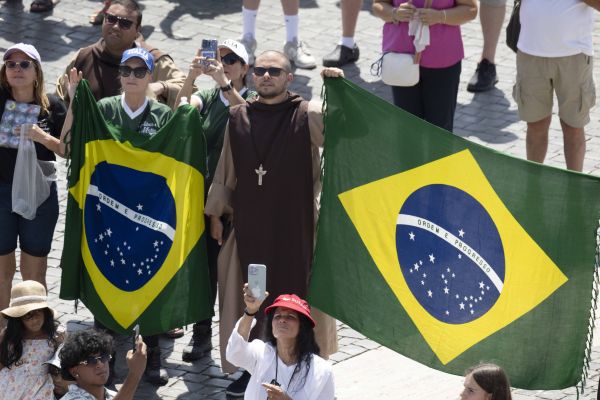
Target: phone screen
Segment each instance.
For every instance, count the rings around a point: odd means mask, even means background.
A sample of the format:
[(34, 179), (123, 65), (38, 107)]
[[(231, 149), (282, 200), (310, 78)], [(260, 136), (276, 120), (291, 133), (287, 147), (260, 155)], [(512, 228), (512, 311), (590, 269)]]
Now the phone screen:
[(202, 42), (201, 52), (201, 56), (206, 58), (215, 59), (217, 58), (218, 41), (214, 39), (203, 39)]
[(248, 286), (252, 293), (253, 297), (259, 300), (263, 300), (265, 298), (266, 284), (266, 271), (267, 267), (263, 264), (250, 264), (248, 267)]
[(133, 349), (134, 353), (136, 350), (136, 343), (137, 339), (139, 336), (139, 324), (136, 324), (133, 329), (132, 350)]

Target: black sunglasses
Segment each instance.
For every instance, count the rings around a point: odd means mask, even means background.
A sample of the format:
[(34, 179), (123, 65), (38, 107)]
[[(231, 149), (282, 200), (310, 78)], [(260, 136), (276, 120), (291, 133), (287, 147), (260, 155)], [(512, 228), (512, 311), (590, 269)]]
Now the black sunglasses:
[(132, 72), (136, 78), (141, 79), (145, 77), (148, 72), (149, 72), (147, 68), (143, 67), (132, 68), (128, 66), (124, 65), (120, 65), (122, 66), (119, 66), (119, 74), (123, 77), (128, 77), (130, 76)]
[(90, 356), (86, 358), (87, 359), (78, 363), (81, 365), (89, 365), (94, 366), (99, 363), (105, 363), (111, 360), (112, 356), (109, 354), (103, 354), (99, 356)]
[(239, 62), (243, 64), (243, 60), (235, 54), (233, 53), (229, 53), (227, 54), (221, 58), (222, 63), (226, 65), (232, 65), (236, 63), (237, 62)]
[(4, 63), (8, 69), (16, 69), (18, 65), (22, 70), (25, 70), (29, 68), (33, 65), (33, 61), (29, 60), (16, 61), (8, 60), (4, 62)]
[(134, 22), (128, 19), (111, 14), (107, 13), (105, 13), (105, 20), (107, 24), (113, 25), (118, 24), (119, 28), (124, 29), (122, 30), (127, 30), (131, 28)]
[(274, 77), (278, 77), (284, 70), (284, 69), (276, 67), (271, 67), (267, 68), (261, 67), (254, 67), (254, 69), (253, 73), (258, 76), (263, 76), (268, 72), (270, 76)]

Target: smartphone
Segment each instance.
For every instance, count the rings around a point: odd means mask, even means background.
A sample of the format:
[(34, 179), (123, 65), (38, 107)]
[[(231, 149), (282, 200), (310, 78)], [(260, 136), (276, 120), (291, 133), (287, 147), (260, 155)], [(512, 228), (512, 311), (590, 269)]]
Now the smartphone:
[(132, 350), (133, 349), (134, 353), (136, 350), (136, 345), (137, 339), (139, 336), (139, 324), (136, 324), (133, 329)]
[(252, 293), (253, 297), (259, 300), (264, 300), (265, 296), (266, 286), (266, 271), (267, 267), (263, 264), (249, 264), (248, 269), (248, 286)]
[(217, 59), (218, 41), (214, 39), (203, 39), (202, 42), (201, 52), (201, 56), (206, 58), (209, 59)]

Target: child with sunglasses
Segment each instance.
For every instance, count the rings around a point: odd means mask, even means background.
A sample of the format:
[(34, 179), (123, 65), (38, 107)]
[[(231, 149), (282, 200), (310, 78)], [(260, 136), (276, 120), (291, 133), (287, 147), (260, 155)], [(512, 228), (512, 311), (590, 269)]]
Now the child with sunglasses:
[(146, 364), (146, 347), (142, 340), (141, 336), (137, 338), (135, 352), (129, 349), (126, 359), (129, 370), (128, 374), (118, 393), (107, 389), (105, 385), (108, 379), (109, 371), (109, 363), (113, 349), (112, 337), (104, 332), (89, 329), (76, 332), (70, 335), (65, 342), (63, 347), (59, 354), (62, 375), (64, 379), (74, 380), (77, 384), (71, 384), (67, 393), (63, 396), (61, 400), (110, 400), (118, 396), (119, 400), (129, 400), (133, 398)]
[(53, 389), (53, 382), (48, 372), (48, 366), (43, 363), (51, 358), (62, 340), (64, 330), (60, 329), (58, 323), (54, 318), (54, 311), (48, 306), (46, 290), (41, 283), (29, 280), (12, 286), (10, 306), (0, 312), (7, 320), (7, 327), (0, 335), (0, 392), (4, 398), (15, 399), (54, 400)]

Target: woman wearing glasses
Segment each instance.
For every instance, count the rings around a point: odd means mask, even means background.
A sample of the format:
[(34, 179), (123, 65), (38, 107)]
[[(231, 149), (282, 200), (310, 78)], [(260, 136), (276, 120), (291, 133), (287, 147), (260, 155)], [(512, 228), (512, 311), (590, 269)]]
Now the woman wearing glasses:
[[(148, 138), (156, 134), (159, 129), (165, 125), (172, 115), (171, 109), (167, 106), (147, 97), (147, 90), (152, 80), (152, 74), (154, 67), (153, 57), (147, 50), (138, 47), (127, 50), (123, 53), (119, 69), (120, 83), (123, 91), (122, 95), (105, 98), (97, 102), (100, 111), (107, 122), (124, 130), (136, 132), (142, 137)], [(161, 367), (161, 354), (158, 335), (146, 336), (144, 340), (148, 348), (148, 361), (145, 376), (148, 381), (154, 384), (163, 385), (168, 382), (168, 376), (166, 370)], [(70, 72), (69, 77), (68, 89), (70, 98), (74, 97), (76, 88), (81, 78), (82, 74), (73, 68)], [(63, 137), (71, 130), (72, 121), (72, 109), (70, 105), (63, 131)], [(60, 139), (64, 142), (64, 137)]]
[(314, 330), (315, 322), (312, 317), (310, 307), (306, 301), (293, 294), (282, 294), (264, 311), (267, 318), (265, 325), (265, 341), (256, 339), (248, 343), (251, 328), (255, 324), (254, 317), (258, 312), (263, 301), (254, 297), (246, 283), (243, 290), (246, 308), (230, 336), (226, 352), (227, 359), (234, 364), (244, 368), (252, 374), (243, 399), (250, 400), (333, 400), (335, 396), (333, 372), (330, 364), (319, 356), (319, 348), (315, 340)]
[[(229, 106), (241, 104), (257, 95), (246, 87), (246, 77), (249, 69), (247, 51), (242, 43), (229, 39), (221, 43), (218, 47), (218, 58), (208, 60), (200, 56), (196, 56), (190, 65), (187, 78), (178, 96), (178, 100), (183, 97), (190, 98), (190, 104), (198, 108), (201, 114), (203, 130), (206, 138), (207, 146), (207, 157), (208, 173), (205, 180), (205, 195), (210, 187), (223, 145), (224, 132), (229, 118)], [(182, 357), (184, 361), (192, 361), (200, 359), (203, 355), (211, 349), (211, 318), (194, 323), (192, 341), (184, 348)], [(217, 258), (220, 246), (209, 234), (207, 238), (207, 250), (210, 273), (213, 307), (216, 297), (217, 273)], [(213, 88), (202, 90), (192, 94), (194, 82), (202, 74), (210, 76), (216, 84)], [(206, 222), (208, 227), (209, 220), (207, 217)]]
[(110, 400), (118, 396), (118, 400), (128, 400), (133, 398), (146, 364), (146, 348), (140, 337), (137, 341), (135, 352), (129, 350), (127, 354), (128, 374), (118, 393), (105, 389), (109, 374), (109, 363), (113, 349), (112, 337), (102, 332), (90, 329), (76, 332), (68, 336), (59, 355), (62, 375), (64, 379), (72, 380), (77, 383), (70, 385), (68, 391), (60, 400)]
[[(19, 43), (9, 48), (3, 55), (4, 63), (0, 69), (0, 118), (3, 122), (0, 134), (0, 310), (8, 306), (12, 282), (16, 267), (15, 252), (18, 240), (21, 251), (20, 262), (20, 269), (23, 280), (35, 280), (45, 285), (47, 262), (47, 256), (50, 251), (54, 230), (58, 217), (58, 202), (56, 184), (52, 183), (49, 197), (37, 208), (35, 219), (29, 220), (12, 212), (12, 189), (20, 130), (19, 118), (23, 118), (23, 114), (16, 113), (16, 107), (22, 107), (33, 113), (37, 108), (26, 105), (36, 105), (40, 107), (36, 125), (29, 126), (27, 135), (34, 141), (38, 160), (56, 161), (55, 153), (60, 153), (60, 134), (65, 117), (65, 106), (55, 95), (46, 95), (40, 55), (33, 45)], [(15, 109), (5, 113), (6, 104)], [(6, 322), (0, 317), (0, 329)]]

